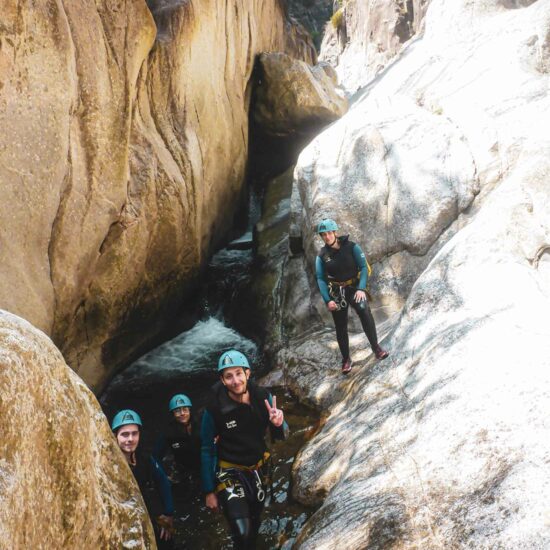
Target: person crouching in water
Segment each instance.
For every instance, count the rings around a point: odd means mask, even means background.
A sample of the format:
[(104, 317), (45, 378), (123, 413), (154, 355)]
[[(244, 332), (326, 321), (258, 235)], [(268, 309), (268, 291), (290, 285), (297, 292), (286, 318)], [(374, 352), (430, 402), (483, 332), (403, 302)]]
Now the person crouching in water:
[[(176, 465), (178, 482), (177, 487), (178, 516), (190, 512), (193, 496), (199, 495), (200, 449), (200, 437), (199, 430), (194, 421), (192, 411), (192, 401), (186, 394), (176, 394), (170, 399), (168, 407), (171, 417), (170, 421), (157, 441), (153, 453), (154, 458), (162, 465), (163, 460), (167, 453), (171, 453)], [(180, 511), (180, 505), (186, 509)]]
[(338, 225), (332, 219), (325, 219), (318, 224), (317, 231), (325, 244), (321, 249), (316, 259), (316, 278), (321, 295), (332, 315), (336, 330), (337, 341), (342, 357), (342, 373), (346, 374), (351, 371), (352, 363), (350, 356), (348, 330), (348, 304), (352, 307), (358, 315), (367, 338), (377, 359), (384, 359), (390, 354), (379, 346), (374, 320), (367, 301), (366, 291), (368, 276), (368, 270), (365, 255), (359, 245), (349, 240), (349, 236), (337, 236)]
[(170, 482), (160, 464), (151, 456), (146, 456), (138, 449), (142, 424), (140, 416), (134, 411), (127, 409), (118, 412), (114, 417), (111, 426), (119, 446), (137, 482), (153, 525), (157, 544), (159, 550), (172, 549), (173, 521), (174, 509)]
[(282, 411), (276, 408), (276, 398), (250, 380), (250, 366), (246, 357), (237, 350), (229, 350), (221, 355), (218, 364), (220, 379), (212, 388), (211, 401), (203, 413), (201, 429), (201, 471), (202, 487), (206, 497), (206, 507), (217, 511), (220, 504), (230, 526), (235, 549), (254, 549), (259, 528), (266, 494), (266, 466), (269, 456), (264, 437), (269, 426), (272, 439), (284, 439), (287, 428)]

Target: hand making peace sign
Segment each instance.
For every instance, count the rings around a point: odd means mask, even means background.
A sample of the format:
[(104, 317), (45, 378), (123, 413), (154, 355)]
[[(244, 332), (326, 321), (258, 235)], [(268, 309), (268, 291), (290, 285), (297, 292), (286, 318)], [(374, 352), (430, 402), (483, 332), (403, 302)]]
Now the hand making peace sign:
[(277, 409), (276, 404), (276, 395), (272, 397), (273, 407), (266, 398), (264, 401), (269, 414), (269, 421), (276, 427), (280, 427), (283, 423), (284, 419), (283, 410)]

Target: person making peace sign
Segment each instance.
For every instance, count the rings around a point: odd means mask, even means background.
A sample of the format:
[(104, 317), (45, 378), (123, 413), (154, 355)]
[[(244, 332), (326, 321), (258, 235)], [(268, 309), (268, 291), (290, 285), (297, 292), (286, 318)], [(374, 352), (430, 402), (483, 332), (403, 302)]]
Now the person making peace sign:
[(254, 549), (260, 524), (266, 492), (267, 464), (269, 457), (264, 437), (268, 426), (273, 440), (283, 440), (288, 427), (284, 420), (283, 411), (277, 408), (276, 398), (250, 380), (250, 366), (246, 357), (237, 350), (229, 350), (221, 355), (218, 362), (219, 381), (213, 386), (210, 402), (203, 413), (201, 429), (201, 476), (202, 488), (206, 496), (206, 506), (213, 511), (222, 508), (230, 526), (235, 549)]

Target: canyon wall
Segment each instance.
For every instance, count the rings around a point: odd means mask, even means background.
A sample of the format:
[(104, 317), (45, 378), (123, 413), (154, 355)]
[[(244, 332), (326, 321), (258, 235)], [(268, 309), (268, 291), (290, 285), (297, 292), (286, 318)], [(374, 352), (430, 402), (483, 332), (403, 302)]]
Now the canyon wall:
[(4, 2), (0, 36), (0, 175), (0, 306), (26, 319), (53, 337), (71, 367), (95, 389), (100, 389), (116, 367), (125, 364), (165, 328), (163, 322), (174, 315), (212, 248), (224, 238), (242, 194), (248, 147), (248, 109), (255, 56), (262, 51), (281, 51), (313, 63), (316, 53), (305, 31), (287, 19), (280, 0), (259, 1), (175, 0), (85, 1), (79, 3), (45, 0), (29, 5), (10, 0)]

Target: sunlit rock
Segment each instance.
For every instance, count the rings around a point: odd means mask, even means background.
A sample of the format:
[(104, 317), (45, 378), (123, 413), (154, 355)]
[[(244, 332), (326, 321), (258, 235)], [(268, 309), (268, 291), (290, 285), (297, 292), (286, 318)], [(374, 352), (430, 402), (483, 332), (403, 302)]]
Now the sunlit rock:
[(296, 177), (303, 208), (302, 225), (305, 249), (311, 263), (319, 245), (313, 227), (322, 218), (330, 215), (340, 223), (343, 232), (360, 242), (374, 267), (373, 288), (375, 303), (385, 318), (401, 308), (414, 282), (443, 244), (465, 225), (483, 202), (485, 196), (517, 166), (519, 151), (529, 150), (529, 158), (545, 156), (545, 140), (540, 114), (549, 112), (548, 74), (545, 70), (548, 12), (547, 4), (538, 2), (521, 9), (506, 9), (497, 0), (481, 2), (471, 14), (463, 2), (433, 1), (426, 17), (425, 35), (411, 43), (387, 71), (355, 96), (349, 112), (314, 140), (300, 156), (296, 170)]
[(357, 94), (349, 113), (313, 141), (299, 161), (296, 174), (301, 197), (302, 230), (310, 274), (317, 242), (313, 230), (314, 222), (330, 214), (362, 244), (374, 262), (375, 301), (387, 301), (389, 313), (399, 312), (383, 342), (391, 357), (378, 363), (365, 350), (365, 336), (353, 333), (351, 341), (355, 369), (347, 379), (329, 370), (334, 333), (330, 323), (305, 336), (295, 335), (280, 357), (287, 357), (283, 375), (306, 397), (331, 412), (325, 425), (296, 460), (294, 494), (300, 501), (323, 504), (305, 526), (296, 547), (301, 549), (412, 548), (482, 548), (537, 549), (550, 546), (548, 519), (550, 440), (546, 410), (550, 409), (550, 325), (547, 321), (550, 302), (549, 250), (550, 246), (550, 172), (548, 38), (550, 31), (550, 2), (432, 0), (426, 15), (424, 35), (411, 43), (387, 70)]
[(32, 548), (128, 548), (153, 548), (155, 544), (151, 525), (137, 485), (117, 445), (107, 422), (94, 396), (77, 375), (67, 366), (58, 350), (44, 334), (14, 315), (0, 310), (0, 547), (17, 549)]
[(258, 58), (261, 69), (260, 83), (257, 88), (254, 115), (255, 120), (267, 133), (275, 135), (290, 135), (296, 133), (312, 133), (341, 117), (347, 110), (348, 104), (343, 92), (336, 88), (336, 76), (325, 64), (312, 67), (302, 61), (294, 59), (282, 53), (265, 53)]
[(371, 80), (387, 66), (402, 49), (405, 44), (421, 30), (424, 16), (430, 0), (362, 0), (364, 1), (335, 2), (333, 15), (330, 22), (326, 25), (322, 43), (320, 59), (336, 67), (339, 79), (343, 87), (350, 91), (354, 91)]

